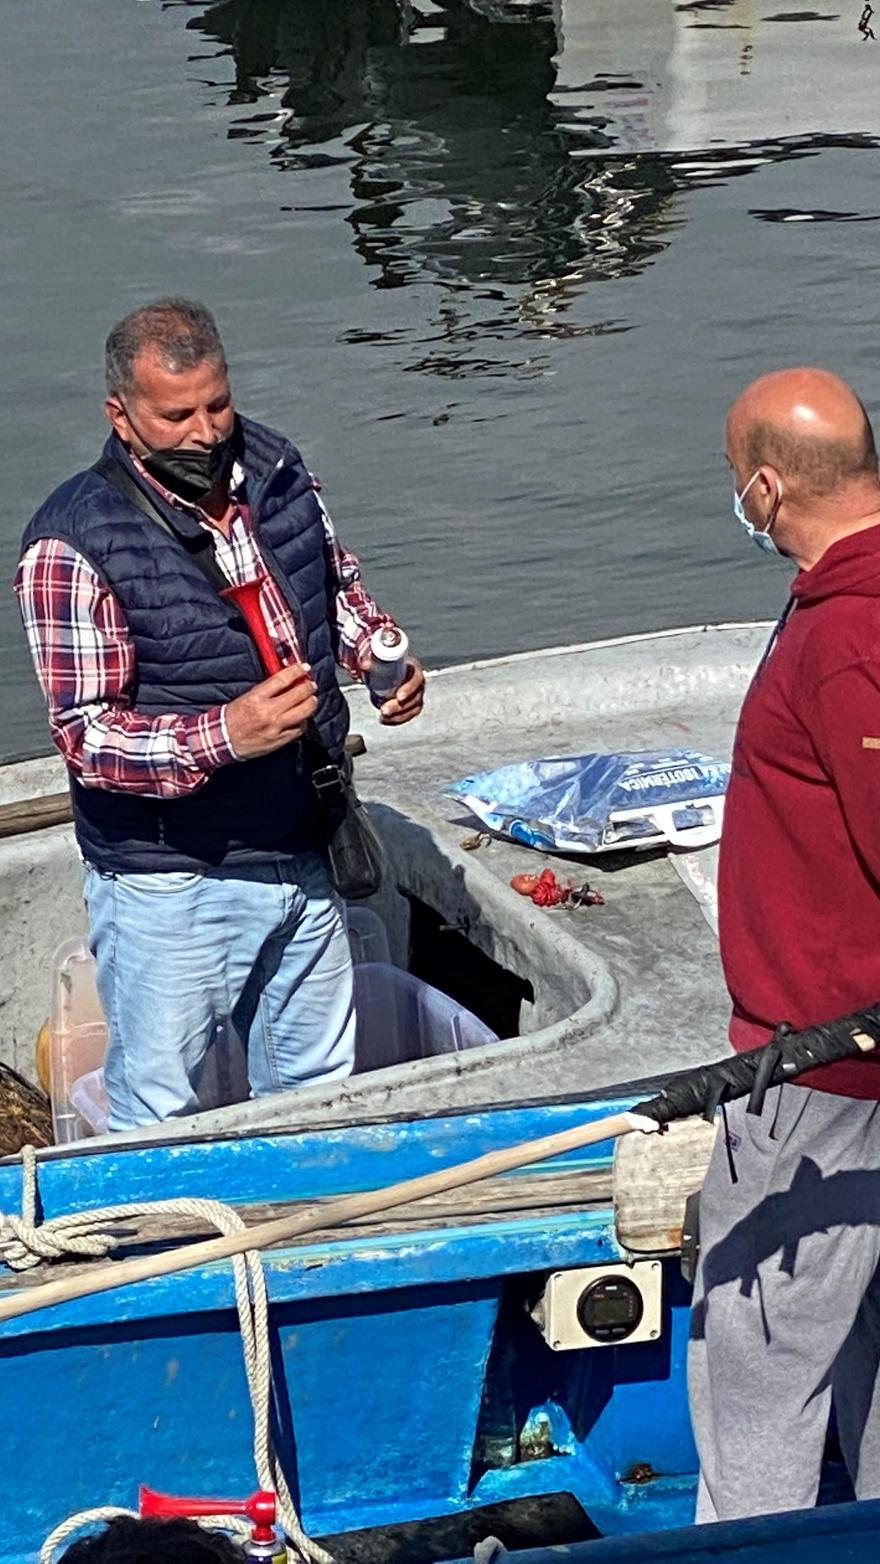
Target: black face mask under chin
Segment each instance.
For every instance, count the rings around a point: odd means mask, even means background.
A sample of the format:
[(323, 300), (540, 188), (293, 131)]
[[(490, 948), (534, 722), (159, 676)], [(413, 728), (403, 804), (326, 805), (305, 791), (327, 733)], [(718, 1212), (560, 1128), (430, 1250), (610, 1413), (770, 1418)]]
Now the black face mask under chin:
[(145, 470), (183, 499), (194, 502), (204, 499), (211, 491), (227, 481), (230, 475), (234, 458), (232, 438), (227, 438), (208, 448), (169, 447), (156, 449), (140, 459)]
[[(195, 503), (203, 499), (215, 488), (229, 481), (234, 460), (234, 440), (231, 436), (216, 442), (211, 448), (170, 447), (156, 448), (139, 458), (145, 470), (159, 482), (183, 499)], [(125, 408), (127, 421), (143, 445), (148, 443), (139, 432)]]

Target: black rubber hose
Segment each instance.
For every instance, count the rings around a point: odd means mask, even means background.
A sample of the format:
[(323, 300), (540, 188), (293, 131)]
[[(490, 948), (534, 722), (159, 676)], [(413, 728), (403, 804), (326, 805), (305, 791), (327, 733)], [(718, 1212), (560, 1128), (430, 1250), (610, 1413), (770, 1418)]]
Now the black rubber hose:
[(765, 1045), (682, 1073), (670, 1080), (658, 1096), (635, 1105), (631, 1111), (663, 1124), (697, 1114), (711, 1121), (719, 1105), (748, 1095), (748, 1111), (760, 1115), (768, 1088), (791, 1080), (806, 1071), (850, 1057), (863, 1057), (880, 1048), (880, 1003), (868, 1009), (796, 1033), (787, 1022), (779, 1026), (771, 1041)]

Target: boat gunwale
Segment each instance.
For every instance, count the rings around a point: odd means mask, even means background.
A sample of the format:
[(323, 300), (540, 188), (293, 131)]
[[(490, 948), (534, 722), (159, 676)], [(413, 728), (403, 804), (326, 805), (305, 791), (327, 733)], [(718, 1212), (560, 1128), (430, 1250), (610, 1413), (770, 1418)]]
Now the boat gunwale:
[[(774, 620), (747, 619), (730, 621), (707, 621), (580, 642), (555, 644), (551, 646), (452, 663), (426, 669), (426, 677), (432, 681), (463, 673), (502, 667), (623, 646), (714, 632), (732, 632), (757, 629), (772, 630)], [(53, 760), (63, 767), (63, 761), (52, 744), (34, 751), (18, 752), (0, 758), (0, 774), (7, 767), (31, 764), (38, 761)], [(364, 695), (362, 686), (352, 683), (345, 686), (343, 692), (347, 698)]]

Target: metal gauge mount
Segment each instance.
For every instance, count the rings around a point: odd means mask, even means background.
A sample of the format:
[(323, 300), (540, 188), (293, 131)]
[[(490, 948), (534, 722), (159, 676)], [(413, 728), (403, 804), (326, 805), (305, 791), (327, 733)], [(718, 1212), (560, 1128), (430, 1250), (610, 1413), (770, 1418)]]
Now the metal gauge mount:
[(529, 1312), (548, 1345), (555, 1351), (613, 1347), (657, 1341), (662, 1331), (662, 1265), (657, 1259), (586, 1267), (551, 1273), (546, 1280), (542, 1294)]

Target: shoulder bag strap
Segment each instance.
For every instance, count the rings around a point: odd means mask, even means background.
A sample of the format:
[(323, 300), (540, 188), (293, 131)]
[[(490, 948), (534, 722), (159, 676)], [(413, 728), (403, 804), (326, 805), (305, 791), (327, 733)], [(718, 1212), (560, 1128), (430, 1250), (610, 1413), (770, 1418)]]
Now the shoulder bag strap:
[(212, 587), (219, 593), (231, 584), (217, 562), (214, 541), (209, 531), (203, 531), (198, 538), (189, 538), (177, 532), (131, 476), (124, 466), (113, 457), (102, 455), (93, 465), (92, 470), (96, 472), (120, 492), (144, 514), (150, 518), (181, 545)]

